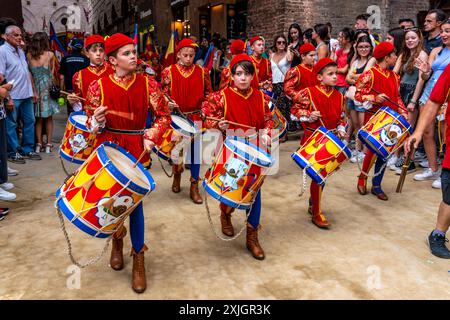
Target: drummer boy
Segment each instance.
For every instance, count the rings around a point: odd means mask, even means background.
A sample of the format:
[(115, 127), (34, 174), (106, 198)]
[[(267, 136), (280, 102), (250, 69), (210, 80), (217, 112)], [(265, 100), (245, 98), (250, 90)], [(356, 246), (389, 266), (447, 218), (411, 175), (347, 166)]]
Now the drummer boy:
[[(344, 104), (344, 98), (342, 94), (334, 88), (337, 80), (337, 65), (332, 59), (326, 58), (321, 58), (315, 65), (313, 70), (318, 80), (319, 84), (301, 90), (298, 95), (298, 104), (294, 104), (291, 109), (291, 114), (298, 118), (303, 122), (305, 129), (301, 143), (302, 145), (309, 139), (316, 129), (322, 126), (328, 130), (332, 130), (341, 139), (346, 138)], [(310, 203), (308, 211), (312, 216), (312, 221), (318, 228), (327, 228), (331, 225), (327, 220), (323, 213), (321, 206), (321, 199), (324, 185), (319, 185), (316, 181), (311, 181), (310, 190)]]

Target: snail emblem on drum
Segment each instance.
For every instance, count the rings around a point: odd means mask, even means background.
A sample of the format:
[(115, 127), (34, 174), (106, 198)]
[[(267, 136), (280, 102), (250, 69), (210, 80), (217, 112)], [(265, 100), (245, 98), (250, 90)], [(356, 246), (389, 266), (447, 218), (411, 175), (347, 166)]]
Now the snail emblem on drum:
[(112, 223), (119, 217), (134, 205), (133, 197), (129, 196), (122, 196), (116, 199), (112, 198), (104, 198), (99, 201), (98, 212), (94, 215), (99, 218), (99, 224), (103, 227), (110, 225)]
[(218, 178), (222, 183), (221, 187), (222, 191), (235, 190), (239, 189), (238, 182), (248, 171), (249, 166), (237, 158), (230, 159), (230, 163), (225, 164), (223, 171), (223, 174)]
[(393, 146), (397, 144), (398, 140), (398, 138), (402, 136), (403, 132), (402, 128), (396, 124), (387, 124), (382, 130), (380, 134), (380, 139), (381, 137), (382, 142), (388, 146)]
[(71, 148), (75, 154), (76, 154), (85, 149), (88, 145), (88, 144), (84, 136), (80, 133), (79, 133), (69, 138), (69, 141)]

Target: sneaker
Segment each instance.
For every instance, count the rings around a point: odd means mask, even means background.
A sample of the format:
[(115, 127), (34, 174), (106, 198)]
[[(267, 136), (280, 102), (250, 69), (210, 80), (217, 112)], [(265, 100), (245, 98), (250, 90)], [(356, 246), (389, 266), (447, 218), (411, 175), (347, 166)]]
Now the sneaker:
[(40, 160), (42, 159), (41, 156), (36, 153), (32, 151), (32, 152), (27, 153), (22, 156), (26, 159), (33, 160)]
[(428, 160), (422, 160), (419, 164), (420, 167), (425, 168), (429, 168), (429, 165)]
[(435, 234), (433, 237), (433, 232), (429, 235), (428, 239), (428, 243), (430, 248), (431, 253), (436, 256), (441, 258), (450, 259), (450, 252), (447, 248), (445, 244), (445, 243), (449, 241), (446, 237), (438, 234)]
[(439, 177), (439, 178), (434, 181), (433, 180), (432, 187), (432, 188), (436, 189), (440, 189), (442, 188), (441, 183), (441, 177)]
[(0, 208), (0, 215), (4, 215), (4, 216), (8, 215), (9, 211), (9, 208)]
[(427, 157), (425, 153), (418, 151), (416, 151), (414, 155), (415, 162), (416, 161), (422, 161), (427, 159)]
[(404, 156), (400, 156), (399, 158), (398, 156), (396, 163), (390, 166), (389, 165), (389, 169), (392, 171), (397, 171), (397, 170), (402, 168), (404, 164), (405, 158)]
[[(408, 167), (408, 169), (406, 173), (407, 174), (411, 173), (416, 171), (417, 169), (414, 162), (412, 161), (411, 161)], [(402, 168), (397, 168), (399, 169), (396, 169), (395, 173), (396, 175), (400, 175), (402, 172)]]
[(15, 187), (13, 183), (6, 182), (2, 184), (0, 184), (0, 188), (2, 188), (4, 190), (8, 191), (14, 188)]
[(355, 163), (359, 162), (361, 163), (364, 159), (364, 153), (360, 151), (358, 152), (353, 156), (352, 157), (350, 160), (351, 163)]
[(8, 176), (16, 176), (20, 173), (18, 172), (20, 171), (12, 169), (8, 167), (7, 170)]
[(7, 216), (1, 213), (0, 214), (0, 221), (4, 220), (6, 217)]
[(12, 201), (16, 199), (16, 194), (9, 192), (0, 188), (0, 200), (8, 201)]
[(397, 155), (392, 155), (394, 156), (390, 157), (387, 163), (387, 167), (391, 167), (391, 166), (395, 165), (399, 158)]
[(25, 164), (26, 162), (24, 158), (17, 152), (13, 155), (8, 155), (8, 161), (15, 163), (21, 164)]
[(426, 168), (428, 169), (424, 169), (422, 173), (416, 174), (413, 179), (416, 181), (435, 180), (440, 177), (440, 173), (438, 169), (436, 172), (433, 172), (431, 168)]

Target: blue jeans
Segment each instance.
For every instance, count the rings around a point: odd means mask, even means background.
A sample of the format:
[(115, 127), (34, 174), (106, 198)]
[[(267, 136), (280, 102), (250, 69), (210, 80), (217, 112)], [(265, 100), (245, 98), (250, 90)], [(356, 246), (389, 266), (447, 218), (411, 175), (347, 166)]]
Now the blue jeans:
[[(34, 108), (32, 98), (25, 99), (14, 99), (14, 110), (7, 113), (7, 118), (6, 122), (8, 151), (10, 155), (14, 155), (15, 153), (20, 151), (24, 154), (26, 154), (33, 151), (35, 140), (35, 123)], [(23, 123), (22, 139), (22, 143), (21, 145), (17, 133), (17, 123), (18, 119), (21, 119)]]

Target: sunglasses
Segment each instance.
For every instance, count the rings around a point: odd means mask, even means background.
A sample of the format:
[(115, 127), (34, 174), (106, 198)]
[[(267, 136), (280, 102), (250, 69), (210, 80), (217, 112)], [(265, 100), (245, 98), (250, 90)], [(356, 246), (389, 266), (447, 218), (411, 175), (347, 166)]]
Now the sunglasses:
[(286, 42), (284, 41), (277, 41), (277, 44), (286, 44)]
[(419, 28), (417, 27), (410, 27), (406, 28), (403, 28), (403, 29), (405, 33), (411, 31), (419, 31)]
[(368, 46), (358, 46), (357, 49), (369, 49), (372, 47)]

